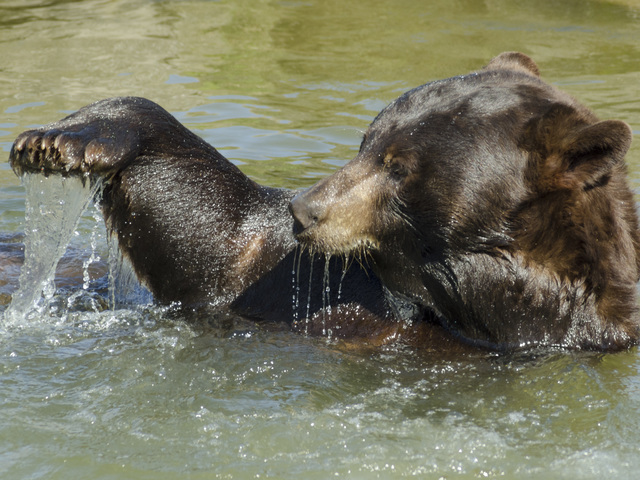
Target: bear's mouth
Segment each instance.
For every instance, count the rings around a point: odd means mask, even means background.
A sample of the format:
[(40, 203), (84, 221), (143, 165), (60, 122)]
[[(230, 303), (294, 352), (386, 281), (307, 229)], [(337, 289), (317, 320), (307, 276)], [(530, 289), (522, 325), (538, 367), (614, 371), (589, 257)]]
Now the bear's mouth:
[(342, 237), (338, 235), (332, 236), (323, 235), (319, 236), (314, 233), (315, 228), (297, 229), (294, 225), (294, 234), (295, 238), (300, 245), (312, 253), (319, 253), (331, 256), (355, 256), (360, 257), (369, 256), (371, 252), (379, 248), (378, 241), (370, 237), (352, 238)]
[(300, 245), (313, 253), (320, 253), (333, 256), (348, 256), (355, 253), (362, 255), (378, 248), (378, 240), (361, 231), (354, 231), (354, 222), (346, 220), (342, 217), (327, 215), (325, 209), (318, 213), (319, 209), (311, 208), (307, 202), (299, 194), (288, 206), (293, 219), (292, 233)]

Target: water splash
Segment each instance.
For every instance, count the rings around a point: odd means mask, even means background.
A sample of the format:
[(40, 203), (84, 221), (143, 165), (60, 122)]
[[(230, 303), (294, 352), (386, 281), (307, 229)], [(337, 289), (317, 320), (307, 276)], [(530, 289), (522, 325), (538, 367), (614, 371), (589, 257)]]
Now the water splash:
[[(82, 289), (75, 292), (67, 299), (67, 309), (72, 309), (75, 303), (90, 287), (91, 276), (90, 275), (89, 269), (92, 264), (100, 261), (101, 257), (98, 252), (98, 241), (102, 227), (102, 217), (97, 210), (93, 210), (92, 215), (94, 222), (90, 237), (90, 254), (88, 258), (83, 261), (82, 268), (83, 269), (82, 274), (83, 280)], [(94, 297), (89, 297), (90, 307), (93, 312), (97, 312), (101, 310), (100, 306)]]
[(5, 312), (4, 323), (17, 323), (31, 312), (42, 313), (47, 303), (53, 296), (55, 292), (54, 276), (56, 267), (68, 244), (82, 214), (101, 186), (100, 182), (88, 182), (87, 178), (55, 176), (46, 176), (39, 174), (25, 174), (22, 179), (26, 192), (25, 219), (25, 260), (21, 271), (18, 290), (13, 294), (11, 303)]
[(13, 293), (11, 303), (4, 314), (3, 326), (15, 326), (42, 316), (47, 312), (59, 314), (74, 310), (80, 305), (96, 313), (107, 307), (112, 310), (122, 305), (147, 304), (152, 301), (152, 296), (138, 281), (133, 269), (120, 252), (115, 235), (108, 235), (108, 273), (109, 283), (108, 298), (104, 302), (89, 292), (91, 285), (90, 266), (102, 260), (99, 247), (104, 247), (104, 223), (99, 209), (95, 208), (91, 214), (93, 221), (90, 237), (90, 249), (88, 257), (82, 262), (82, 287), (67, 297), (61, 306), (54, 280), (57, 266), (78, 227), (81, 217), (94, 198), (99, 198), (104, 184), (80, 177), (46, 176), (39, 174), (24, 174), (23, 181), (26, 193), (25, 210), (25, 259), (20, 273), (19, 288)]

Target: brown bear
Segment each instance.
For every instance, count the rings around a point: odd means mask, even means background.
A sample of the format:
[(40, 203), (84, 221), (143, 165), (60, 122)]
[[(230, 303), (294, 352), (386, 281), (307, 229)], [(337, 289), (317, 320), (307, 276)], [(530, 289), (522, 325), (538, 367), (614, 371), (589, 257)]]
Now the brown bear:
[(263, 320), (289, 321), (296, 330), (345, 338), (363, 338), (372, 343), (399, 341), (441, 350), (456, 350), (465, 345), (503, 349), (549, 346), (614, 350), (637, 343), (639, 332), (634, 285), (638, 279), (638, 230), (633, 198), (626, 184), (624, 158), (632, 135), (624, 122), (600, 122), (576, 101), (540, 80), (535, 62), (521, 54), (509, 53), (498, 56), (482, 71), (424, 85), (405, 94), (382, 111), (368, 129), (357, 157), (341, 170), (302, 194), (258, 185), (159, 106), (147, 100), (132, 97), (103, 100), (56, 123), (20, 134), (9, 155), (14, 171), (86, 176), (105, 185), (99, 198), (107, 224), (141, 280), (158, 301), (229, 308), (232, 313)]
[(312, 250), (341, 255), (357, 252), (371, 259), (369, 264), (392, 294), (436, 313), (442, 325), (468, 342), (495, 348), (517, 348), (538, 345), (614, 350), (637, 343), (639, 332), (636, 284), (639, 277), (639, 233), (634, 198), (627, 184), (624, 158), (633, 136), (629, 127), (621, 121), (599, 121), (593, 113), (566, 94), (539, 79), (536, 63), (521, 53), (504, 53), (490, 62), (481, 72), (426, 84), (408, 92), (387, 106), (374, 120), (364, 136), (358, 155), (345, 167), (294, 198), (290, 208), (296, 220), (297, 239)]
[[(9, 158), (16, 173), (78, 175), (103, 184), (99, 200), (109, 231), (116, 237), (121, 252), (130, 262), (139, 279), (151, 292), (158, 303), (182, 305), (178, 312), (197, 318), (228, 319), (230, 314), (267, 322), (290, 323), (293, 330), (338, 338), (362, 339), (372, 343), (383, 343), (397, 338), (399, 332), (410, 331), (413, 343), (442, 345), (451, 336), (440, 327), (430, 322), (430, 318), (388, 295), (368, 266), (309, 253), (298, 246), (293, 233), (293, 220), (287, 208), (296, 192), (261, 186), (252, 181), (210, 145), (188, 130), (160, 106), (146, 99), (128, 97), (103, 100), (83, 108), (66, 118), (38, 129), (24, 132), (15, 141)], [(398, 311), (409, 312), (414, 322), (398, 321)]]

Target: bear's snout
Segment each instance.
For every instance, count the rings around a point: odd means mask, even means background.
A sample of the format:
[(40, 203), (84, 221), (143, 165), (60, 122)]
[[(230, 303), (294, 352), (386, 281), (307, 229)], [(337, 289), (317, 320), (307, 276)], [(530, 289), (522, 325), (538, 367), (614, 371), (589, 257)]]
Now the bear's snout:
[(317, 209), (313, 203), (309, 202), (305, 195), (307, 190), (296, 195), (289, 204), (289, 210), (294, 219), (294, 233), (297, 235), (316, 224), (318, 220), (318, 216)]

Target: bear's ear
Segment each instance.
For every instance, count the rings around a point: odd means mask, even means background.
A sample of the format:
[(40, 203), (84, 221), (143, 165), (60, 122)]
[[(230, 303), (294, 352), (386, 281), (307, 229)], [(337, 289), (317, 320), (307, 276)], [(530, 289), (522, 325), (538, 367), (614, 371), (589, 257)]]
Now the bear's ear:
[(521, 72), (539, 77), (540, 73), (537, 64), (528, 56), (519, 52), (504, 52), (491, 60), (482, 70), (512, 70)]
[(629, 126), (622, 121), (610, 120), (589, 124), (583, 116), (570, 106), (560, 104), (553, 107), (541, 118), (533, 122), (527, 130), (528, 142), (537, 159), (535, 163), (537, 186), (540, 191), (585, 189), (596, 186), (606, 180), (616, 166), (624, 163), (624, 158), (631, 144), (632, 132)]

